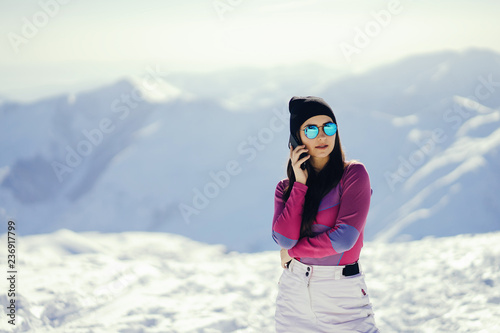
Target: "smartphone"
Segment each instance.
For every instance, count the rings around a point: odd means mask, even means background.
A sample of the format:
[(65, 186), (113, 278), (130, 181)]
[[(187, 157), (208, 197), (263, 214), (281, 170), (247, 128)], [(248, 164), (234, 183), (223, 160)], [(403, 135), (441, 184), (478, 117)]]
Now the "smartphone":
[[(288, 146), (290, 149), (290, 145), (294, 150), (299, 144), (299, 140), (293, 135), (290, 135)], [(306, 163), (309, 161), (305, 161), (305, 162), (301, 164), (301, 168), (303, 171), (306, 167)], [(302, 153), (299, 158), (300, 159), (301, 159), (307, 156), (309, 154), (305, 153)]]

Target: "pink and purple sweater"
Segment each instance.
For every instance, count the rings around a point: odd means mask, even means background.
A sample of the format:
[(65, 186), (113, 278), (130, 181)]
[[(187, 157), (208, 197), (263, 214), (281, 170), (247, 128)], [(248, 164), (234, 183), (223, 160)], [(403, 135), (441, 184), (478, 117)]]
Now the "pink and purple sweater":
[(301, 183), (295, 182), (286, 204), (282, 199), (283, 194), (289, 182), (288, 178), (281, 180), (277, 185), (275, 193), (275, 208), (272, 227), (272, 235), (275, 242), (283, 248), (289, 249), (288, 254), (306, 265), (346, 265), (358, 261), (363, 242), (363, 233), (369, 209), (372, 192), (368, 173), (364, 165), (358, 162), (351, 162), (346, 168), (339, 184), (328, 193), (321, 201), (317, 215), (312, 225), (313, 237), (306, 237), (299, 239), (304, 202), (308, 186)]

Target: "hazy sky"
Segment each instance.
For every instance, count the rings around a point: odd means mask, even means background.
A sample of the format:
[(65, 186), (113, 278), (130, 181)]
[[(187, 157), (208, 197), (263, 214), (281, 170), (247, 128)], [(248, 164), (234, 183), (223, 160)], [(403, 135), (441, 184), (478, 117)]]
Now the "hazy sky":
[(413, 54), (445, 50), (461, 50), (471, 47), (489, 48), (500, 52), (500, 19), (500, 1), (391, 1), (367, 0), (363, 1), (305, 0), (290, 1), (280, 0), (145, 0), (141, 1), (53, 0), (26, 1), (0, 0), (0, 29), (2, 36), (0, 43), (0, 95), (21, 97), (24, 91), (32, 90), (39, 86), (56, 86), (108, 79), (132, 72), (144, 71), (145, 66), (158, 66), (166, 71), (183, 70), (210, 70), (241, 65), (252, 66), (271, 66), (304, 62), (318, 62), (331, 67), (354, 71), (360, 71)]

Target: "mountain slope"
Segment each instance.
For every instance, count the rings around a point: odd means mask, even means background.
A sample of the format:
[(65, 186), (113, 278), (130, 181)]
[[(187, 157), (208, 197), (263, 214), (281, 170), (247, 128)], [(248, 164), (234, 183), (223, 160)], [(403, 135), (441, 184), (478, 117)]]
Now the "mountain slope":
[(444, 236), (466, 232), (491, 231), (500, 229), (500, 215), (496, 204), (491, 204), (495, 197), (494, 192), (500, 186), (500, 174), (494, 171), (500, 163), (498, 138), (500, 97), (500, 55), (491, 52), (473, 49), (462, 53), (448, 52), (437, 54), (417, 56), (361, 75), (336, 82), (325, 91), (325, 95), (335, 102), (335, 107), (346, 117), (341, 119), (346, 127), (341, 134), (344, 143), (353, 157), (361, 159), (367, 165), (374, 191), (366, 234), (368, 239), (391, 240), (418, 239), (427, 235)]
[(177, 233), (200, 241), (219, 243), (241, 251), (262, 251), (276, 248), (270, 233), (275, 185), (286, 175), (289, 112), (286, 105), (291, 95), (320, 95), (333, 106), (339, 125), (339, 134), (348, 159), (358, 159), (366, 165), (374, 192), (365, 232), (366, 240), (395, 240), (418, 239), (428, 235), (442, 236), (498, 230), (500, 214), (495, 200), (499, 184), (498, 155), (500, 56), (487, 50), (468, 50), (415, 56), (357, 76), (338, 79), (338, 74), (324, 71), (315, 85), (313, 76), (300, 80), (308, 72), (317, 74), (322, 68), (308, 67), (292, 70), (278, 70), (267, 77), (245, 70), (245, 82), (238, 84), (238, 71), (160, 78), (158, 88), (149, 92), (141, 81), (127, 79), (76, 94), (61, 95), (26, 104), (7, 101), (0, 106), (0, 210), (0, 217), (21, 220), (20, 232), (25, 235), (67, 228), (76, 231), (159, 231)]

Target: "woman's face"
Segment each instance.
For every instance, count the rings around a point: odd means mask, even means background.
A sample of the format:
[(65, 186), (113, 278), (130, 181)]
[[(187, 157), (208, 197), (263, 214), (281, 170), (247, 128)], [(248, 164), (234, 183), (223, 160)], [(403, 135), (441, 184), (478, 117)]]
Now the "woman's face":
[[(323, 128), (324, 124), (329, 122), (333, 122), (330, 116), (323, 115), (318, 115), (308, 119), (301, 125), (300, 130), (300, 138), (302, 142), (308, 150), (308, 154), (313, 158), (321, 158), (328, 157), (333, 150), (335, 145), (335, 138), (337, 133), (331, 136), (326, 135)], [(310, 139), (306, 137), (304, 130), (308, 125), (314, 125), (318, 126), (319, 130), (318, 135), (314, 139)]]

